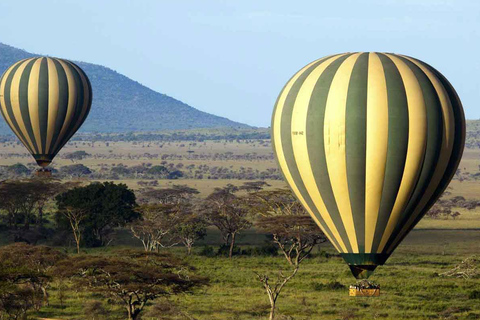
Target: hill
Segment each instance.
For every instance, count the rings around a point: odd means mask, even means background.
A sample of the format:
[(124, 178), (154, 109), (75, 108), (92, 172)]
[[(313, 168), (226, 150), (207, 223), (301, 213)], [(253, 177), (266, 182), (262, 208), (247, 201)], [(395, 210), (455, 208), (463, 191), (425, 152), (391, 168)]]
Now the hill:
[[(81, 130), (83, 132), (114, 132), (155, 131), (173, 129), (208, 128), (248, 128), (249, 126), (207, 113), (198, 110), (182, 102), (164, 94), (158, 93), (123, 75), (104, 66), (81, 62), (76, 62), (87, 74), (91, 82), (94, 94), (92, 108), (90, 113)], [(35, 56), (34, 54), (0, 43), (0, 73), (4, 72), (9, 66), (19, 60)], [(0, 135), (12, 133), (4, 121), (0, 121)]]

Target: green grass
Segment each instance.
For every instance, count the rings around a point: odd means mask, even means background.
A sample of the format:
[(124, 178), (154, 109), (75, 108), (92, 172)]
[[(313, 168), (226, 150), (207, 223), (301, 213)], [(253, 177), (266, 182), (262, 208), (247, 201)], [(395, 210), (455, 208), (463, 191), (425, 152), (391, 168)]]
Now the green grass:
[[(347, 287), (355, 281), (341, 258), (334, 256), (328, 259), (318, 254), (303, 263), (297, 276), (287, 285), (278, 302), (278, 310), (280, 314), (291, 316), (294, 320), (311, 319), (327, 320), (341, 319), (480, 319), (480, 299), (468, 299), (471, 292), (480, 288), (480, 279), (462, 279), (440, 278), (437, 274), (446, 271), (467, 257), (480, 252), (480, 230), (416, 230), (411, 233), (384, 266), (379, 267), (372, 278), (382, 286), (380, 298), (350, 298), (346, 289), (328, 289), (328, 284), (337, 281)], [(192, 295), (183, 295), (171, 298), (179, 308), (196, 319), (220, 320), (237, 319), (242, 320), (266, 319), (269, 307), (267, 297), (260, 283), (256, 278), (255, 273), (268, 273), (272, 276), (281, 269), (286, 270), (287, 266), (283, 257), (236, 257), (232, 260), (217, 257), (211, 258), (194, 255), (184, 259), (197, 268), (197, 273), (210, 277), (210, 285)], [(97, 295), (90, 294), (71, 288), (67, 290), (65, 305), (62, 309), (59, 300), (59, 283), (53, 283), (50, 291), (52, 304), (31, 316), (66, 319), (87, 319), (83, 313), (83, 307), (87, 301), (101, 300), (108, 311), (108, 319), (124, 319), (122, 306), (116, 305)], [(252, 232), (246, 234), (240, 243), (258, 244), (263, 242), (264, 236)], [(184, 316), (168, 316), (164, 318), (154, 317), (143, 317), (143, 319), (185, 319)], [(96, 253), (109, 253), (116, 248), (95, 249)], [(173, 251), (180, 256), (184, 256), (183, 248), (174, 248)], [(327, 245), (322, 248), (334, 254), (331, 247)], [(194, 250), (198, 253), (201, 248), (197, 246)]]
[[(480, 210), (469, 211), (460, 209), (461, 216), (455, 220), (431, 219), (425, 218), (400, 246), (384, 266), (379, 267), (371, 279), (382, 285), (382, 295), (377, 298), (350, 298), (346, 289), (327, 289), (336, 281), (347, 287), (355, 282), (344, 262), (337, 256), (327, 259), (318, 255), (305, 261), (296, 277), (287, 285), (278, 302), (278, 312), (296, 320), (377, 319), (480, 319), (480, 299), (468, 299), (473, 290), (480, 290), (480, 279), (445, 279), (434, 276), (449, 269), (467, 257), (480, 252)], [(224, 258), (210, 258), (194, 255), (186, 258), (201, 274), (210, 278), (210, 285), (192, 295), (183, 295), (171, 298), (179, 308), (198, 320), (247, 320), (266, 319), (269, 308), (268, 300), (261, 283), (255, 278), (255, 272), (268, 273), (273, 276), (281, 269), (288, 268), (283, 257), (236, 257), (231, 260)], [(91, 157), (78, 162), (97, 170), (103, 164), (123, 163), (128, 166), (144, 163), (161, 164), (161, 158), (150, 159), (141, 155), (145, 153), (158, 154), (186, 154), (189, 149), (198, 154), (210, 154), (230, 152), (237, 154), (254, 153), (264, 155), (272, 153), (271, 145), (265, 144), (209, 141), (192, 146), (185, 142), (185, 147), (179, 147), (182, 142), (162, 143), (162, 149), (157, 142), (147, 143), (115, 142), (97, 142), (94, 147), (77, 141), (66, 146), (61, 152), (84, 150), (88, 153), (100, 155), (101, 159)], [(91, 301), (101, 301), (108, 314), (104, 319), (125, 319), (123, 307), (105, 298), (70, 287), (64, 290), (65, 297), (64, 306), (60, 304), (60, 283), (53, 282), (50, 291), (50, 305), (30, 314), (32, 318), (39, 317), (63, 319), (87, 319), (84, 313), (85, 304)], [(231, 183), (239, 185), (245, 181), (231, 180), (181, 180), (159, 180), (161, 188), (173, 184), (185, 184), (199, 189), (203, 198), (215, 188)], [(274, 160), (258, 161), (243, 161), (168, 160), (174, 163), (181, 162), (238, 168), (242, 166), (261, 170), (276, 166)], [(463, 196), (468, 199), (476, 199), (480, 193), (480, 183), (471, 180), (462, 182), (455, 180), (450, 184), (448, 197)], [(480, 165), (480, 149), (467, 149), (459, 166), (462, 171), (477, 173)], [(5, 155), (10, 152), (22, 154), (8, 159), (0, 159), (0, 165), (34, 162), (22, 146), (9, 145), (1, 148)], [(125, 246), (141, 248), (140, 242), (131, 238), (127, 231), (119, 231), (119, 240), (115, 242), (115, 246), (87, 251), (106, 254)], [(262, 245), (266, 237), (248, 229), (239, 236), (238, 242), (241, 246)], [(217, 245), (220, 236), (216, 230), (210, 229), (206, 238), (194, 249), (198, 253), (203, 245)], [(138, 188), (137, 180), (119, 180), (134, 189)], [(59, 158), (54, 159), (57, 166), (72, 164), (70, 160)], [(268, 181), (274, 188), (286, 186), (283, 181)], [(162, 315), (161, 319), (186, 319), (185, 316)], [(184, 248), (173, 248), (174, 253), (184, 257)], [(334, 254), (331, 246), (324, 246), (324, 250)], [(5, 244), (5, 240), (0, 234), (0, 245)], [(161, 318), (143, 316), (144, 320)], [(73, 254), (73, 248), (66, 249)], [(150, 305), (146, 308), (151, 310), (154, 306)]]

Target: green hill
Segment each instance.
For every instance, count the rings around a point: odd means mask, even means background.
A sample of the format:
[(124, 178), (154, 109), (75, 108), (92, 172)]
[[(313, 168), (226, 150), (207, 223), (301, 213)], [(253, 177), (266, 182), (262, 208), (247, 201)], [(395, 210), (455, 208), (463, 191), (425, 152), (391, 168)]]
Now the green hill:
[[(85, 132), (120, 132), (143, 131), (156, 131), (170, 129), (210, 128), (245, 128), (249, 126), (207, 113), (198, 110), (180, 101), (161, 93), (156, 92), (125, 76), (103, 66), (82, 62), (76, 62), (85, 71), (91, 82), (93, 90), (93, 102), (91, 111), (81, 130)], [(0, 43), (0, 72), (3, 73), (7, 68), (18, 60), (35, 56), (34, 54)], [(4, 121), (0, 121), (0, 135), (12, 133)]]

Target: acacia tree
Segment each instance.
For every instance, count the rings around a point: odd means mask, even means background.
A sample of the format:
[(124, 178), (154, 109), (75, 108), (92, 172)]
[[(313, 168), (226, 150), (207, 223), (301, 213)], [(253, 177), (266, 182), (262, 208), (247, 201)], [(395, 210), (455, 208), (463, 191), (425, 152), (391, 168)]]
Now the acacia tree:
[(199, 215), (194, 212), (193, 207), (194, 195), (198, 194), (198, 190), (185, 186), (178, 186), (176, 185), (171, 188), (146, 190), (141, 193), (141, 202), (150, 202), (141, 206), (138, 211), (142, 215), (142, 219), (130, 225), (133, 236), (142, 241), (145, 251), (151, 251), (158, 250), (162, 247), (169, 247), (177, 244), (181, 241), (187, 248), (189, 254), (194, 242), (205, 235), (206, 231), (205, 224)]
[(176, 229), (176, 232), (183, 245), (187, 248), (187, 255), (190, 255), (193, 246), (196, 241), (205, 237), (207, 224), (203, 217), (199, 214), (191, 210), (181, 212), (180, 220)]
[(42, 203), (49, 191), (51, 185), (38, 180), (27, 181), (7, 181), (0, 184), (0, 197), (2, 200), (0, 203), (1, 208), (7, 212), (7, 222), (9, 226), (16, 229), (18, 224), (23, 224), (23, 229), (28, 230), (32, 221), (33, 223), (34, 213), (35, 213), (39, 203)]
[(146, 252), (151, 251), (157, 251), (161, 248), (174, 246), (178, 243), (179, 239), (176, 232), (177, 228), (177, 224), (180, 220), (180, 217), (178, 213), (178, 206), (169, 204), (144, 204), (137, 208), (137, 210), (141, 215), (142, 218), (130, 224), (130, 229), (133, 236), (141, 241)]
[(44, 246), (34, 246), (23, 243), (15, 243), (15, 244), (4, 246), (0, 248), (0, 309), (7, 313), (23, 314), (30, 308), (34, 307), (38, 309), (43, 303), (48, 304), (48, 288), (51, 278), (51, 272), (54, 265), (59, 261), (67, 257), (66, 255), (52, 248)]
[(260, 216), (256, 223), (257, 228), (262, 231), (272, 235), (272, 240), (278, 247), (283, 254), (290, 268), (288, 274), (280, 270), (277, 276), (273, 278), (266, 273), (256, 275), (258, 280), (261, 282), (268, 296), (271, 308), (269, 319), (273, 320), (275, 317), (276, 305), (278, 298), (286, 284), (296, 275), (302, 262), (306, 259), (316, 245), (327, 241), (326, 237), (289, 190), (262, 191), (251, 195), (251, 207), (254, 212)]
[(191, 268), (168, 254), (150, 253), (134, 251), (123, 251), (114, 256), (97, 256), (93, 255), (83, 256), (78, 255), (68, 260), (58, 264), (56, 271), (59, 275), (73, 280), (78, 287), (97, 292), (120, 302), (125, 306), (129, 320), (136, 320), (149, 301), (153, 301), (159, 297), (191, 292), (195, 289), (207, 283), (207, 279), (191, 273)]
[(71, 227), (74, 238), (76, 244), (77, 254), (80, 253), (80, 244), (81, 240), (82, 228), (81, 224), (83, 220), (87, 217), (87, 212), (83, 209), (74, 208), (70, 207), (67, 207), (59, 211), (68, 221)]
[(43, 211), (46, 204), (50, 201), (54, 201), (56, 196), (61, 193), (71, 189), (75, 187), (79, 186), (80, 182), (67, 182), (61, 183), (52, 179), (40, 178), (36, 178), (31, 180), (35, 184), (35, 188), (40, 191), (40, 195), (39, 200), (37, 203), (38, 213), (37, 223), (42, 226), (44, 213)]
[(248, 192), (257, 192), (263, 190), (263, 188), (270, 185), (264, 181), (250, 181), (243, 183), (243, 185), (239, 187), (240, 190), (244, 190)]
[(174, 185), (170, 188), (154, 189), (146, 189), (141, 192), (141, 201), (145, 203), (173, 204), (180, 203), (190, 202), (195, 195), (199, 194), (199, 191), (197, 189), (182, 185)]
[(252, 224), (249, 218), (248, 200), (244, 197), (240, 197), (235, 194), (239, 188), (230, 184), (223, 188), (217, 188), (202, 202), (200, 209), (207, 222), (212, 225), (218, 228), (222, 235), (225, 245), (229, 245), (229, 258), (232, 257), (236, 239), (236, 235), (243, 230), (250, 228)]
[[(84, 211), (86, 215), (82, 222), (83, 226), (82, 231), (82, 241), (85, 245), (91, 247), (107, 245), (111, 239), (110, 236), (115, 227), (121, 227), (139, 218), (139, 214), (135, 209), (137, 205), (135, 195), (125, 184), (116, 184), (112, 182), (94, 182), (86, 186), (80, 187), (76, 187), (61, 194), (56, 197), (57, 206), (60, 212), (64, 210), (68, 207)], [(62, 228), (71, 229), (70, 222), (59, 212), (56, 216), (57, 224)]]

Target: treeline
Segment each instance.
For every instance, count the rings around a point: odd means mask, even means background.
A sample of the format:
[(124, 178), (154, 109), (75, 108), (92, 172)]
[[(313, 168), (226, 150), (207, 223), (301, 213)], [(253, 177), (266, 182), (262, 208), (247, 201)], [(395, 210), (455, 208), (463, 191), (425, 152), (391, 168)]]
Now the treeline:
[[(179, 185), (161, 189), (145, 188), (135, 193), (124, 185), (111, 182), (83, 185), (35, 179), (23, 181), (8, 181), (0, 183), (0, 195), (4, 201), (0, 205), (0, 231), (11, 242), (24, 242), (0, 248), (0, 313), (7, 318), (19, 319), (30, 309), (40, 309), (48, 303), (49, 282), (59, 281), (73, 289), (94, 292), (123, 304), (129, 319), (137, 319), (149, 302), (163, 296), (189, 292), (207, 283), (208, 279), (190, 269), (185, 262), (169, 252), (171, 246), (185, 246), (185, 255), (193, 254), (192, 247), (213, 228), (219, 229), (222, 243), (218, 248), (206, 246), (193, 253), (209, 257), (232, 257), (236, 255), (267, 255), (285, 257), (287, 267), (276, 276), (269, 270), (255, 275), (271, 301), (270, 315), (273, 320), (277, 301), (282, 289), (297, 273), (301, 264), (318, 244), (325, 242), (326, 238), (289, 190), (264, 190), (266, 183), (261, 181), (247, 182), (239, 187), (231, 185), (216, 189), (205, 198), (199, 197), (196, 189)], [(109, 246), (115, 242), (115, 235), (119, 228), (130, 232), (131, 237), (142, 244), (143, 250), (130, 250), (106, 255), (84, 254), (85, 248)], [(239, 234), (252, 227), (270, 236), (264, 246), (253, 248), (239, 248), (236, 243)], [(68, 254), (45, 245), (68, 247), (74, 242), (76, 254)]]
[(461, 196), (457, 196), (449, 199), (445, 199), (443, 198), (439, 199), (427, 213), (426, 216), (435, 219), (447, 219), (451, 218), (455, 220), (457, 218), (462, 214), (456, 209), (463, 208), (461, 209), (473, 210), (480, 205), (480, 201), (474, 200), (468, 200)]
[[(214, 180), (221, 179), (252, 180), (282, 180), (281, 174), (277, 168), (268, 168), (264, 170), (255, 169), (251, 167), (244, 167), (236, 168), (221, 166), (197, 165), (193, 164), (185, 165), (182, 163), (170, 163), (162, 160), (161, 165), (153, 165), (150, 163), (145, 163), (133, 166), (127, 166), (120, 163), (112, 165), (104, 165), (100, 164), (100, 169), (94, 170), (82, 164), (75, 164), (62, 166), (58, 168), (52, 168), (55, 177), (64, 179), (81, 178), (104, 180), (134, 179), (139, 180), (155, 180), (168, 179), (172, 180), (181, 179), (210, 179)], [(20, 163), (12, 165), (0, 167), (0, 177), (7, 179), (15, 179), (30, 177), (36, 169), (34, 166), (28, 167)], [(139, 181), (139, 184), (148, 183), (152, 181)]]
[[(254, 140), (270, 140), (271, 137), (269, 128), (259, 128), (257, 129), (222, 129), (205, 131), (197, 130), (171, 131), (159, 132), (139, 132), (117, 133), (77, 133), (71, 140), (71, 142), (132, 142), (150, 142), (154, 141), (173, 142), (187, 141), (192, 142), (218, 141), (223, 140), (231, 142), (235, 141)], [(14, 135), (0, 135), (0, 143), (15, 143), (19, 141)]]
[(270, 139), (270, 133), (268, 129), (260, 129), (256, 130), (248, 129), (243, 130), (239, 129), (234, 129), (230, 130), (220, 131), (211, 130), (211, 132), (196, 132), (195, 130), (189, 131), (182, 131), (150, 133), (136, 132), (113, 134), (87, 134), (85, 133), (76, 135), (71, 141), (111, 141), (115, 142), (120, 141), (135, 141), (139, 142), (148, 141), (194, 141), (201, 142), (211, 140), (225, 140), (229, 141), (240, 140), (263, 139)]
[[(119, 142), (123, 141), (130, 142), (140, 142), (163, 141), (167, 142), (190, 141), (202, 142), (211, 140), (214, 141), (224, 140), (228, 141), (245, 140), (256, 140), (261, 139), (266, 140), (270, 139), (270, 128), (220, 128), (205, 130), (200, 129), (154, 132), (137, 132), (115, 133), (94, 133), (78, 132), (70, 141), (79, 141), (90, 142), (95, 141), (108, 142)], [(19, 141), (13, 135), (0, 135), (0, 143), (9, 142), (14, 142)]]
[[(178, 161), (183, 160), (199, 161), (197, 160), (208, 161), (270, 161), (275, 159), (272, 153), (262, 155), (255, 152), (239, 154), (236, 154), (232, 152), (227, 152), (207, 154), (203, 153), (196, 153), (192, 150), (188, 150), (187, 154), (169, 153), (161, 153), (163, 154), (146, 152), (142, 154), (119, 154), (113, 153), (103, 154), (97, 153), (91, 154), (81, 150), (62, 154), (58, 157), (65, 159), (72, 160), (72, 161), (85, 159), (106, 160), (146, 160), (174, 160)], [(196, 146), (198, 143), (192, 143), (188, 146)], [(185, 145), (179, 144), (178, 148), (186, 147)], [(159, 145), (160, 149), (163, 145)]]

